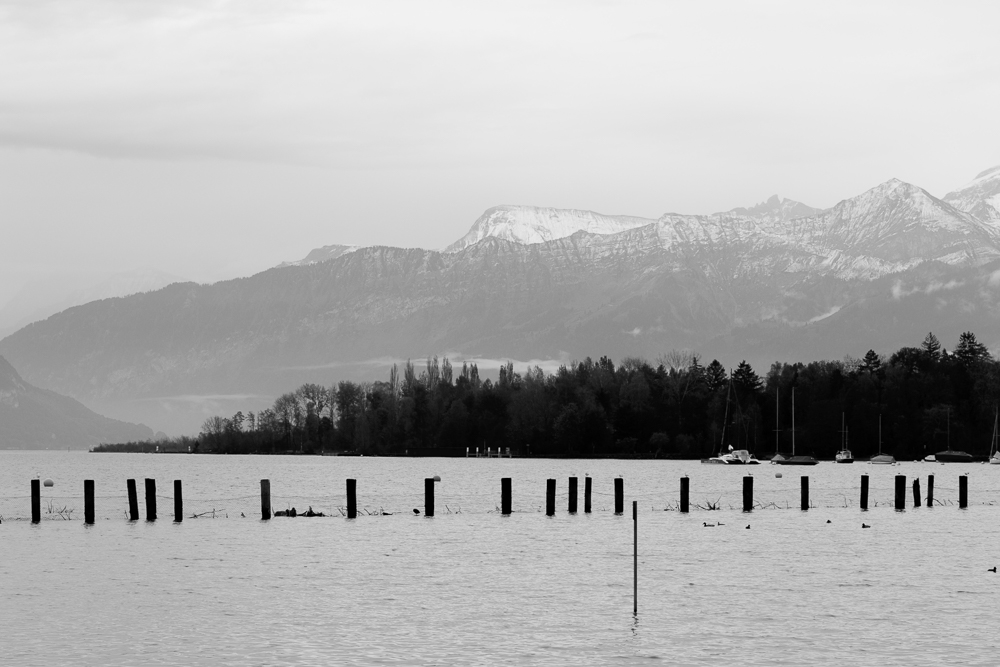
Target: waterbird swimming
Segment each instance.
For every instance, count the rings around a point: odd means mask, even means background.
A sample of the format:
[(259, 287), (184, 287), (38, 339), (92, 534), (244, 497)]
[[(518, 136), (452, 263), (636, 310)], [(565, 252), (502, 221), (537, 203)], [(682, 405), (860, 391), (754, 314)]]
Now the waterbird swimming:
[(745, 529), (750, 529), (750, 525), (748, 524)]
[(415, 515), (419, 515), (420, 513), (419, 509), (415, 508), (414, 507), (413, 512)]
[(708, 524), (705, 522), (703, 522), (703, 527), (715, 527), (715, 524)]
[(871, 526), (864, 523), (862, 524), (862, 528), (871, 528), (869, 527)]
[(995, 566), (992, 568), (988, 569), (988, 572), (997, 573), (997, 567)]

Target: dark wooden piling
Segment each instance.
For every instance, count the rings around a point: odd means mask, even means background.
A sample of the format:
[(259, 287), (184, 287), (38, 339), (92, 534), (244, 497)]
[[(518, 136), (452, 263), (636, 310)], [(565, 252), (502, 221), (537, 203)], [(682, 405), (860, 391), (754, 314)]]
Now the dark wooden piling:
[(512, 478), (501, 478), (501, 511), (502, 515), (510, 515), (512, 507)]
[(800, 508), (804, 511), (809, 509), (810, 502), (809, 501), (809, 476), (801, 476), (801, 499)]
[(430, 517), (434, 516), (434, 478), (425, 478), (425, 516)]
[(269, 520), (272, 516), (271, 506), (270, 485), (269, 479), (263, 479), (260, 481), (261, 493), (261, 514), (262, 520)]
[(965, 509), (968, 505), (968, 475), (961, 475), (959, 478), (959, 507)]
[(624, 493), (623, 495), (624, 482), (623, 478), (619, 477), (614, 480), (615, 515), (622, 515), (624, 512)]
[(927, 484), (927, 507), (929, 508), (933, 507), (934, 501), (934, 475), (928, 475)]
[(357, 516), (356, 479), (346, 479), (346, 486), (347, 510), (347, 519), (355, 519)]
[(689, 513), (689, 494), (690, 480), (687, 476), (680, 478), (680, 512), (685, 513)]
[(578, 480), (577, 477), (570, 477), (568, 481), (568, 512), (572, 514), (577, 513)]
[(864, 511), (868, 511), (869, 483), (869, 477), (866, 473), (861, 476), (860, 505), (860, 509)]
[(556, 479), (548, 479), (546, 486), (546, 516), (553, 516), (555, 513)]
[(157, 517), (156, 496), (156, 490), (155, 479), (147, 478), (145, 480), (145, 491), (146, 517), (147, 521), (155, 521)]
[(40, 494), (41, 482), (38, 478), (31, 480), (31, 507), (32, 523), (40, 523), (41, 517), (41, 507)]
[(634, 526), (634, 539), (633, 562), (634, 575), (633, 582), (633, 598), (634, 604), (633, 613), (637, 614), (637, 570), (638, 566), (637, 557), (638, 530), (637, 515), (637, 501), (633, 501), (632, 510)]
[(182, 484), (182, 480), (174, 480), (174, 521), (178, 523), (183, 522), (183, 505)]
[(919, 478), (913, 480), (912, 486), (913, 502), (913, 507), (921, 507), (921, 496), (920, 483)]
[(585, 478), (584, 503), (584, 513), (591, 513), (592, 482), (592, 478), (588, 477)]
[(139, 517), (138, 501), (137, 496), (136, 479), (127, 479), (127, 490), (129, 509), (129, 521), (138, 521)]
[(95, 485), (94, 480), (84, 480), (84, 520), (86, 524), (94, 524), (95, 520)]
[(751, 512), (753, 508), (753, 477), (748, 475), (743, 477), (743, 512)]
[(895, 478), (895, 497), (894, 508), (897, 510), (905, 510), (906, 480), (905, 475), (897, 475)]

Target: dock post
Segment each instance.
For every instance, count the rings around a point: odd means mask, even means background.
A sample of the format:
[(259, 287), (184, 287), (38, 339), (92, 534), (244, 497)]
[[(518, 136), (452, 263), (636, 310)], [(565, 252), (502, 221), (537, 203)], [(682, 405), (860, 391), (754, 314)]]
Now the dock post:
[(900, 511), (905, 509), (905, 503), (906, 479), (905, 475), (897, 475), (895, 478), (895, 509)]
[(933, 507), (934, 501), (934, 475), (928, 475), (927, 484), (927, 507), (929, 508)]
[(512, 497), (512, 478), (501, 478), (501, 511), (502, 515), (511, 515)]
[(614, 480), (615, 511), (615, 515), (622, 515), (624, 512), (624, 507), (623, 488), (624, 482), (623, 478), (619, 477)]
[(753, 508), (753, 477), (748, 475), (743, 477), (743, 512), (751, 512)]
[(434, 516), (434, 478), (425, 478), (425, 516), (430, 517)]
[(94, 505), (95, 497), (95, 485), (94, 480), (84, 480), (84, 519), (86, 524), (94, 524), (95, 520), (95, 509)]
[(139, 514), (136, 483), (135, 479), (127, 479), (127, 490), (129, 509), (129, 521), (138, 521)]
[(961, 475), (959, 478), (959, 507), (963, 509), (968, 507), (968, 475)]
[(805, 511), (809, 509), (809, 476), (801, 476), (801, 504), (800, 506), (801, 510)]
[(40, 484), (41, 484), (39, 479), (33, 479), (31, 482), (31, 505), (32, 523), (39, 524), (41, 519)]
[(913, 502), (913, 507), (921, 507), (921, 501), (920, 482), (919, 478), (914, 479), (912, 484)]
[(555, 511), (556, 479), (547, 479), (546, 490), (546, 516), (554, 516)]
[(577, 513), (578, 477), (569, 477), (568, 486), (569, 491), (568, 496), (568, 511), (571, 515)]
[(634, 575), (633, 582), (633, 598), (634, 604), (633, 613), (637, 615), (637, 567), (638, 569), (637, 556), (638, 530), (637, 515), (637, 501), (633, 501), (632, 509), (634, 528), (634, 539), (633, 562)]
[(355, 519), (357, 515), (356, 479), (346, 479), (346, 486), (347, 508), (347, 519)]
[(585, 479), (584, 502), (584, 513), (591, 513), (592, 478), (588, 476)]
[(690, 479), (686, 476), (681, 478), (680, 479), (680, 513), (689, 513), (689, 485)]
[(157, 517), (156, 498), (156, 490), (155, 479), (147, 478), (145, 480), (145, 491), (146, 517), (147, 521), (155, 521)]
[(174, 480), (174, 520), (177, 524), (183, 521), (183, 507), (182, 484), (182, 480)]
[(861, 476), (860, 505), (860, 509), (864, 511), (868, 511), (869, 482), (869, 477), (866, 473)]
[(269, 479), (263, 479), (260, 481), (261, 493), (261, 514), (262, 520), (269, 520), (272, 516), (271, 506), (270, 485)]

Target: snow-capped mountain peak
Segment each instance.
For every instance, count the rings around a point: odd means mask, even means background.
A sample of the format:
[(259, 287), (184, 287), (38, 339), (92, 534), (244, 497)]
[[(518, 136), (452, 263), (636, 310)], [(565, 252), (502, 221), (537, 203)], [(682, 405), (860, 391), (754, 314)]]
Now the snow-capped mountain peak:
[(501, 205), (489, 209), (480, 216), (466, 235), (446, 248), (444, 252), (456, 252), (489, 237), (525, 244), (541, 243), (567, 237), (581, 231), (591, 234), (614, 234), (656, 223), (653, 219), (629, 216), (610, 216), (585, 210), (561, 209), (524, 206)]
[(994, 225), (1000, 225), (1000, 164), (979, 173), (971, 182), (959, 189), (949, 193), (943, 199), (955, 207), (970, 214), (978, 220)]

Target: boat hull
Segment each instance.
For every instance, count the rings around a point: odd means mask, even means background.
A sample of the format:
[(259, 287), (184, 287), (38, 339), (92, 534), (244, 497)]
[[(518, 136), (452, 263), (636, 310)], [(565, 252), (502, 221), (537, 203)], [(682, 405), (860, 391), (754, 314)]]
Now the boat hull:
[(973, 461), (973, 456), (963, 451), (949, 450), (935, 453), (935, 461), (943, 463), (968, 463)]
[(820, 462), (811, 456), (792, 456), (778, 461), (772, 460), (772, 463), (779, 465), (794, 465), (801, 466), (816, 465)]

